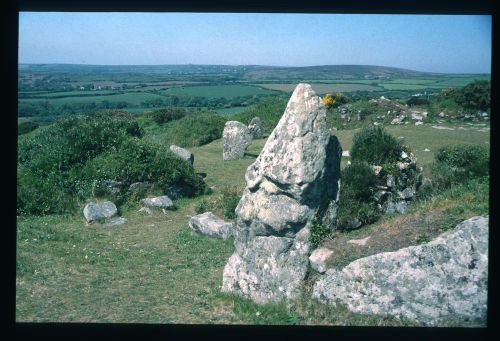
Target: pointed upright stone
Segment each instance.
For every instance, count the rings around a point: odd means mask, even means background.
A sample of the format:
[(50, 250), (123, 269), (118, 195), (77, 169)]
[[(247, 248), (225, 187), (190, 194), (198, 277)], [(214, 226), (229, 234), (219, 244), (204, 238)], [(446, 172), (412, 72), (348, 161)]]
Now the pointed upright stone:
[(312, 221), (317, 210), (324, 212), (331, 201), (337, 200), (340, 168), (341, 148), (335, 136), (330, 136), (325, 117), (326, 110), (321, 98), (317, 96), (309, 84), (299, 84), (293, 93), (283, 115), (268, 139), (262, 151), (254, 163), (248, 167), (245, 177), (246, 185), (243, 195), (236, 209), (237, 225), (234, 232), (236, 251), (230, 258), (224, 269), (222, 291), (234, 292), (250, 298), (257, 303), (275, 302), (285, 298), (294, 298), (300, 294), (300, 287), (308, 269), (311, 246), (309, 239)]

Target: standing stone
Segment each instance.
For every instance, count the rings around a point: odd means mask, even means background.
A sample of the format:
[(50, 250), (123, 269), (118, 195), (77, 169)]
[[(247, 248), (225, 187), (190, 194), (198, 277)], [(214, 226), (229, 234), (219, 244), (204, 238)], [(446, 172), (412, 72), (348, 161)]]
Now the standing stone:
[(249, 166), (245, 175), (246, 185), (243, 195), (236, 209), (237, 221), (234, 233), (235, 237), (235, 251), (224, 268), (222, 291), (233, 292), (250, 298), (259, 304), (278, 301), (285, 298), (297, 298), (300, 294), (300, 288), (308, 270), (311, 245), (309, 240), (312, 221), (317, 211), (324, 212), (331, 201), (337, 198), (341, 153), (341, 148), (335, 136), (330, 136), (325, 117), (326, 110), (322, 101), (308, 84), (299, 84), (294, 91), (283, 115), (254, 163)]
[(244, 156), (245, 151), (252, 141), (252, 132), (243, 123), (235, 121), (227, 121), (223, 133), (223, 160), (230, 160), (239, 159)]
[(428, 326), (438, 326), (450, 318), (462, 322), (469, 321), (479, 325), (486, 325), (488, 278), (488, 217), (474, 217), (459, 224), (452, 230), (442, 234), (429, 243), (403, 248), (394, 252), (384, 252), (356, 260), (340, 270), (330, 269), (314, 284), (313, 296), (321, 301), (335, 306), (337, 302), (346, 304), (349, 310), (356, 313), (388, 315), (407, 318)]
[(194, 154), (189, 151), (183, 148), (179, 147), (175, 145), (170, 145), (170, 150), (175, 154), (188, 162), (190, 166), (193, 166), (194, 162)]
[(261, 121), (259, 117), (254, 117), (250, 122), (248, 128), (252, 134), (253, 135), (253, 139), (260, 139), (262, 136), (261, 125)]

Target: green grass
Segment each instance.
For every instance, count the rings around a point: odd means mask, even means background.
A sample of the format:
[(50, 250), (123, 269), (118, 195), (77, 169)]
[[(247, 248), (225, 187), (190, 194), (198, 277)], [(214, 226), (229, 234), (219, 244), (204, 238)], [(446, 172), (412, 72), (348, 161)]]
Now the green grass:
[(222, 97), (230, 99), (240, 96), (259, 95), (263, 95), (272, 94), (273, 92), (269, 90), (254, 86), (244, 85), (216, 85), (212, 86), (190, 86), (170, 88), (162, 93), (174, 95), (197, 96), (208, 98), (217, 98)]
[(246, 110), (248, 108), (246, 107), (234, 107), (230, 108), (216, 109), (216, 112), (222, 115), (231, 115), (240, 113)]
[[(341, 305), (334, 308), (307, 298), (289, 304), (256, 305), (249, 300), (220, 292), (223, 267), (234, 249), (232, 240), (217, 240), (190, 233), (187, 223), (199, 203), (216, 195), (226, 186), (243, 186), (245, 170), (260, 152), (267, 139), (254, 140), (242, 160), (222, 161), (222, 139), (191, 149), (195, 157), (194, 165), (197, 172), (207, 172), (206, 185), (214, 187), (214, 194), (190, 199), (176, 200), (178, 210), (146, 216), (139, 214), (136, 207), (125, 208), (122, 214), (129, 220), (125, 225), (107, 229), (97, 224), (86, 226), (81, 211), (69, 216), (17, 217), (17, 230), (16, 321), (59, 322), (185, 323), (212, 324), (267, 324), (409, 326), (412, 322), (379, 316), (354, 314)], [(439, 146), (457, 143), (489, 144), (489, 132), (436, 130), (427, 125), (417, 126), (388, 126), (387, 131), (397, 137), (404, 136), (404, 140), (416, 154), (419, 165), (428, 166)], [(409, 214), (417, 214), (424, 218), (432, 211), (441, 211), (440, 227), (452, 226), (456, 220), (487, 210), (487, 187), (472, 186), (452, 189), (439, 198), (415, 206)], [(370, 226), (351, 233), (348, 238), (362, 238), (382, 224), (394, 227), (395, 231), (405, 222), (400, 215), (384, 217), (376, 226)], [(351, 148), (353, 135), (357, 130), (335, 131), (345, 151)], [(423, 152), (428, 147), (432, 152)], [(347, 258), (340, 261), (350, 262)]]

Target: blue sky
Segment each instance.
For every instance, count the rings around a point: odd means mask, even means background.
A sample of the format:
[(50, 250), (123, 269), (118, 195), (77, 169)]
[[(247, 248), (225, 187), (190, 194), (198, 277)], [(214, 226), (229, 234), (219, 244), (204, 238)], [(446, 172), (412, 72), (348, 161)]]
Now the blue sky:
[(393, 15), (295, 14), (229, 14), (207, 13), (46, 13), (22, 12), (19, 18), (19, 63), (66, 63), (108, 65), (191, 64), (269, 65), (294, 66), (352, 64), (391, 66), (421, 71), (460, 73), (491, 73), (491, 16)]

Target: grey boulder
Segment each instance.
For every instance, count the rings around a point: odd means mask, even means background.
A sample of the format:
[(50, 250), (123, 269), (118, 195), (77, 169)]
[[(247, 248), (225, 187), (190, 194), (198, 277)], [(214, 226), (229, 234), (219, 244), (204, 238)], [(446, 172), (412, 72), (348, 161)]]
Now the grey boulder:
[(83, 213), (85, 218), (88, 223), (91, 223), (95, 221), (104, 220), (112, 217), (117, 214), (117, 209), (114, 203), (108, 201), (100, 203), (91, 202), (87, 204), (84, 208)]
[(224, 221), (216, 216), (211, 212), (207, 212), (191, 217), (189, 224), (190, 228), (194, 231), (214, 238), (222, 239), (226, 239), (232, 235), (233, 228), (233, 224), (229, 222)]
[(461, 322), (469, 321), (481, 326), (486, 326), (488, 278), (488, 217), (474, 217), (459, 224), (452, 230), (442, 234), (429, 243), (404, 248), (394, 252), (385, 252), (356, 260), (340, 270), (330, 269), (314, 284), (313, 297), (334, 306), (338, 303), (344, 303), (351, 312), (386, 315), (407, 318), (417, 322), (424, 326), (439, 326), (449, 319), (457, 319)]
[(175, 145), (170, 145), (170, 150), (176, 155), (189, 163), (190, 166), (193, 166), (194, 162), (194, 154), (189, 151), (185, 149)]
[(171, 209), (175, 208), (175, 206), (172, 201), (168, 196), (162, 196), (158, 197), (155, 197), (145, 198), (140, 201), (146, 206), (152, 208), (160, 208)]

